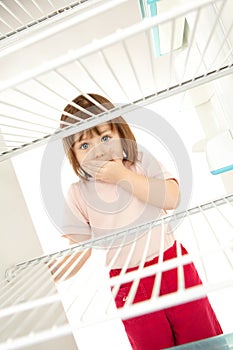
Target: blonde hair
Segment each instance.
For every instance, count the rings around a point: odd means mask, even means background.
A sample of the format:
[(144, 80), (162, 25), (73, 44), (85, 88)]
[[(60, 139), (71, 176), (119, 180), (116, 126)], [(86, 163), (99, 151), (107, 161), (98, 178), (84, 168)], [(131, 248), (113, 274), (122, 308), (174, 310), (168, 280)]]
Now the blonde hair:
[[(110, 126), (112, 130), (116, 130), (118, 133), (121, 139), (124, 155), (124, 159), (130, 161), (132, 164), (136, 162), (138, 155), (137, 145), (134, 134), (127, 123), (123, 117), (119, 116), (107, 122)], [(63, 145), (68, 159), (76, 175), (84, 179), (88, 179), (89, 175), (82, 169), (75, 155), (73, 148), (75, 135), (73, 134), (64, 138), (63, 139)], [(72, 102), (77, 105), (96, 115), (101, 113), (103, 110), (85, 97), (84, 95), (78, 95)], [(80, 110), (74, 106), (69, 104), (65, 107), (64, 111), (81, 119), (84, 120), (90, 117), (88, 114)], [(109, 100), (102, 96), (97, 94), (87, 94), (98, 103), (102, 105), (109, 110), (115, 107)], [(62, 113), (61, 120), (72, 124), (77, 123), (77, 119), (71, 117)], [(87, 132), (99, 134), (98, 126), (85, 130), (80, 133), (80, 136)], [(60, 127), (63, 128), (67, 125), (61, 123)]]

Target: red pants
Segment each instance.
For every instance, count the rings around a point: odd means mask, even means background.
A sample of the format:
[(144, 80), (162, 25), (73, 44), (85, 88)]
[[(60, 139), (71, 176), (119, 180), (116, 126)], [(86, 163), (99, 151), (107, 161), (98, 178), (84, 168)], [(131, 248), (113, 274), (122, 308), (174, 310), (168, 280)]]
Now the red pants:
[[(176, 306), (171, 307), (133, 318), (129, 319), (123, 321), (127, 335), (134, 350), (158, 350), (218, 335), (223, 333), (221, 327), (211, 306), (207, 297)], [(162, 273), (160, 295), (168, 294), (177, 290), (177, 267)], [(150, 298), (156, 276), (151, 276), (141, 279), (134, 299), (134, 303), (142, 301)], [(200, 279), (193, 263), (184, 265), (185, 289), (202, 283)], [(130, 289), (132, 282), (122, 284), (115, 299), (116, 305), (118, 308), (123, 306)], [(176, 242), (174, 245), (164, 252), (163, 261), (168, 260), (177, 256), (176, 249)], [(110, 271), (110, 277), (120, 274), (121, 269), (115, 269)], [(159, 261), (157, 257), (146, 263), (145, 266), (155, 264)], [(187, 251), (182, 246), (182, 255), (187, 254)], [(126, 271), (131, 271), (138, 268), (130, 268)]]

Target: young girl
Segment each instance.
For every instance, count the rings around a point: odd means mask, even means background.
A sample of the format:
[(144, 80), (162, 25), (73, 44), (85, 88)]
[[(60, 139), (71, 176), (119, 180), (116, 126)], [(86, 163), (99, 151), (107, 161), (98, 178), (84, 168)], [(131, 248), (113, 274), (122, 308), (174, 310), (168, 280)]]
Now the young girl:
[[(122, 117), (118, 117), (113, 120), (64, 138), (64, 147), (68, 158), (75, 172), (79, 178), (78, 182), (71, 185), (67, 199), (72, 215), (67, 214), (64, 219), (63, 235), (73, 244), (94, 237), (100, 237), (156, 219), (166, 214), (166, 210), (173, 209), (177, 206), (179, 199), (179, 186), (177, 180), (170, 175), (163, 166), (148, 152), (139, 150), (134, 136), (129, 126)], [(127, 335), (134, 350), (152, 350), (161, 349), (222, 334), (222, 330), (207, 298), (201, 299), (129, 319), (123, 321)], [(95, 114), (103, 112), (102, 105), (106, 109), (111, 109), (115, 106), (105, 98), (96, 94), (89, 94), (89, 99), (82, 95), (74, 99), (72, 104), (67, 105), (60, 120), (74, 124), (78, 118), (86, 120), (89, 116), (85, 110)], [(118, 257), (111, 266), (110, 277), (119, 275), (129, 253), (133, 241), (135, 245), (134, 251), (129, 262), (127, 272), (138, 268), (149, 233), (144, 231), (137, 237), (130, 236), (126, 239)], [(152, 228), (149, 247), (147, 253), (145, 267), (157, 263), (162, 234), (160, 227)], [(160, 295), (177, 291), (177, 268), (162, 273)], [(156, 276), (150, 276), (141, 279), (134, 299), (134, 303), (150, 298)], [(178, 244), (168, 226), (166, 226), (163, 260), (167, 260), (176, 257)], [(193, 264), (184, 265), (185, 288), (201, 284), (202, 283)], [(132, 283), (125, 283), (120, 288), (115, 299), (117, 307), (123, 306), (126, 301)], [(107, 263), (111, 262), (118, 245), (123, 243), (116, 240), (116, 245), (109, 250), (107, 256)], [(181, 246), (182, 254), (187, 254), (185, 248)]]

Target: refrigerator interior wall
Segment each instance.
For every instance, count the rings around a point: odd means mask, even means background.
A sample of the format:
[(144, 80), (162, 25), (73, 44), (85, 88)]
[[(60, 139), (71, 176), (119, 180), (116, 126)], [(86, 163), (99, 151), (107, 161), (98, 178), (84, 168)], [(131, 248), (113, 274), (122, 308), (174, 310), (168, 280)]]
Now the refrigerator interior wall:
[[(161, 110), (163, 117), (168, 112), (170, 118), (177, 115), (171, 108), (170, 113), (164, 106), (176, 100), (176, 108), (187, 105), (187, 117), (184, 109), (178, 128), (189, 123), (187, 119), (193, 104), (203, 127), (203, 140), (194, 146), (196, 150), (205, 151), (205, 139), (219, 131), (231, 128), (230, 102), (228, 88), (232, 78), (232, 34), (231, 1), (185, 1), (154, 18), (142, 19), (137, 1), (87, 1), (75, 7), (53, 20), (17, 33), (17, 41), (13, 34), (8, 38), (2, 37), (0, 54), (1, 72), (0, 94), (2, 143), (0, 153), (1, 166), (7, 173), (11, 157), (16, 167), (27, 163), (31, 154), (38, 162), (30, 162), (38, 174), (33, 186), (40, 188), (40, 162), (48, 142), (54, 140), (60, 141), (62, 137), (108, 120), (119, 114), (138, 113), (138, 108), (151, 107), (157, 113)], [(111, 281), (115, 292), (123, 281), (133, 278), (134, 282), (129, 300), (125, 308), (115, 310), (109, 290), (110, 282), (106, 279), (107, 271), (103, 266), (104, 258), (98, 248), (89, 264), (77, 278), (62, 283), (55, 288), (47, 265), (55, 258), (59, 261), (60, 257), (81, 251), (85, 252), (89, 245), (105, 244), (105, 240), (97, 242), (93, 241), (62, 251), (64, 244), (46, 248), (42, 243), (44, 251), (48, 253), (40, 258), (30, 259), (41, 254), (39, 242), (32, 225), (27, 225), (29, 236), (20, 228), (21, 246), (25, 246), (26, 254), (21, 249), (9, 250), (10, 259), (4, 259), (5, 267), (9, 262), (7, 279), (2, 281), (3, 298), (0, 313), (0, 325), (5, 332), (0, 344), (0, 348), (23, 348), (27, 346), (39, 346), (58, 337), (62, 338), (73, 332), (81, 349), (88, 345), (87, 333), (82, 337), (80, 329), (102, 325), (102, 333), (112, 319), (124, 318), (202, 296), (204, 292), (213, 293), (223, 290), (229, 290), (232, 285), (232, 198), (230, 189), (232, 185), (232, 171), (210, 181), (207, 186), (218, 184), (221, 198), (215, 201), (212, 194), (202, 204), (181, 212), (182, 224), (177, 231), (177, 236), (191, 247), (191, 255), (195, 260), (204, 280), (204, 289), (184, 290), (182, 282), (182, 265), (188, 262), (180, 255), (171, 265), (179, 266), (179, 290), (168, 298), (156, 298), (137, 305), (131, 304), (139, 278), (154, 271), (141, 268), (137, 274), (125, 274)], [(90, 115), (86, 122), (80, 122), (63, 130), (59, 130), (59, 120), (64, 106), (79, 94), (92, 91), (103, 94), (118, 106), (112, 111), (104, 111), (99, 115)], [(170, 28), (166, 43), (171, 47), (169, 52), (157, 58), (154, 54), (153, 28), (159, 29), (161, 34), (165, 26)], [(41, 219), (36, 211), (33, 198), (26, 194), (28, 209), (31, 213), (36, 229), (41, 230)], [(9, 197), (6, 190), (5, 198), (14, 198), (16, 187), (19, 191), (17, 179), (9, 177)], [(181, 47), (174, 47), (178, 24), (183, 23), (183, 41)], [(106, 303), (101, 309), (90, 308), (96, 297), (104, 294)], [(1, 229), (5, 243), (9, 238), (8, 215)], [(23, 185), (24, 194), (32, 188), (30, 176), (34, 169), (27, 168), (28, 186)], [(219, 261), (217, 278), (210, 266), (215, 255)], [(45, 307), (49, 317), (38, 325), (40, 315)], [(162, 269), (171, 268), (166, 264), (160, 264), (156, 273), (161, 274)], [(153, 225), (165, 225), (163, 220), (148, 224), (148, 229)], [(28, 252), (28, 238), (36, 250)], [(108, 237), (106, 241), (111, 245), (117, 237)], [(96, 261), (102, 261), (101, 269), (96, 269)], [(165, 220), (177, 220), (177, 213)], [(72, 331), (67, 322), (63, 308), (72, 326)], [(25, 203), (19, 206), (28, 214)], [(40, 201), (40, 195), (35, 190), (35, 197)], [(207, 123), (206, 119), (213, 121), (213, 110), (215, 123)], [(155, 285), (155, 297), (160, 286)], [(128, 347), (125, 338), (121, 346)], [(204, 163), (204, 172), (209, 170)], [(185, 232), (190, 232), (188, 241)], [(15, 268), (11, 268), (11, 263), (16, 263)], [(203, 22), (205, 26), (205, 35), (203, 35)], [(23, 298), (19, 295), (18, 290), (22, 291)], [(25, 177), (18, 170), (18, 176)], [(127, 233), (121, 232), (123, 239)], [(102, 276), (96, 281), (94, 276)], [(7, 184), (5, 176), (2, 183)], [(20, 263), (25, 257), (26, 263)], [(85, 297), (85, 303), (79, 303)], [(225, 96), (223, 103), (221, 93)], [(86, 285), (90, 286), (88, 294)], [(19, 194), (19, 202), (23, 197)], [(179, 98), (183, 103), (177, 103)]]

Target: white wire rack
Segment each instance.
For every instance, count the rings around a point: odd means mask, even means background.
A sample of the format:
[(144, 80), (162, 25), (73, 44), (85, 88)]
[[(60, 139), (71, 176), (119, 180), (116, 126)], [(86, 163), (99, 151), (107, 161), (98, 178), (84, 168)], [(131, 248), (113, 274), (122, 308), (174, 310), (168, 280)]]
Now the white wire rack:
[(9, 1), (3, 0), (0, 3), (0, 14), (1, 12), (0, 21), (0, 41), (3, 45), (4, 40), (11, 37), (18, 38), (18, 34), (27, 31), (44, 22), (48, 24), (51, 19), (56, 19), (62, 14), (76, 8), (78, 6), (87, 1), (88, 0), (81, 0), (77, 1), (71, 0), (54, 1), (48, 0), (41, 2), (42, 1), (32, 0), (27, 2), (20, 0), (13, 0)]
[[(0, 146), (0, 159), (4, 160), (14, 155), (47, 142), (51, 137), (60, 138), (83, 128), (87, 128), (134, 108), (139, 105), (145, 105), (204, 83), (232, 73), (232, 18), (228, 19), (232, 4), (230, 0), (205, 0), (185, 3), (155, 17), (140, 19), (139, 7), (134, 0), (129, 2), (132, 7), (132, 12), (138, 20), (135, 24), (126, 27), (94, 40), (94, 35), (88, 43), (80, 47), (71, 46), (65, 53), (59, 53), (55, 57), (37, 62), (33, 65), (33, 60), (23, 65), (23, 70), (14, 73), (12, 66), (7, 61), (11, 55), (6, 55), (1, 58), (2, 76), (0, 87), (0, 124), (3, 140)], [(79, 94), (92, 90), (105, 95), (118, 105), (113, 114), (105, 110), (100, 116), (93, 115), (85, 122), (78, 121), (75, 127), (68, 126), (63, 130), (59, 130), (59, 119), (66, 104)], [(165, 41), (168, 51), (158, 56), (154, 50), (153, 31), (155, 27), (159, 29), (161, 43)], [(52, 46), (56, 36), (54, 32), (48, 43), (45, 37), (51, 37), (51, 29), (48, 28), (40, 42), (41, 52), (47, 48), (43, 43)], [(96, 13), (98, 18), (98, 7), (85, 12), (87, 18)], [(17, 55), (21, 52), (22, 47), (18, 47), (17, 42), (11, 46)], [(181, 35), (182, 39), (180, 47), (175, 46), (176, 37)], [(31, 32), (31, 43), (36, 40), (36, 32)], [(71, 24), (75, 31), (79, 31), (78, 14), (77, 25)], [(166, 32), (165, 40), (161, 33)]]
[[(165, 217), (147, 224), (101, 238), (84, 242), (73, 246), (66, 250), (43, 256), (19, 264), (7, 271), (6, 279), (1, 286), (0, 331), (0, 349), (15, 349), (47, 339), (61, 336), (84, 326), (118, 317), (124, 319), (185, 302), (197, 299), (209, 292), (228, 287), (233, 285), (233, 196), (231, 195), (195, 207), (183, 212)], [(178, 238), (185, 234), (192, 242), (191, 256), (182, 255), (178, 245), (176, 258), (163, 262), (163, 241), (161, 241), (161, 251), (158, 264), (143, 268), (148, 247), (146, 244), (138, 270), (125, 273), (130, 260), (127, 259), (120, 275), (110, 278), (106, 272), (99, 274), (95, 264), (82, 282), (77, 284), (78, 274), (65, 281), (65, 289), (68, 296), (68, 303), (62, 308), (60, 301), (60, 296), (53, 281), (65, 268), (66, 271), (59, 280), (60, 285), (80, 261), (90, 247), (96, 248), (108, 245), (107, 253), (120, 237), (122, 242), (114, 252), (108, 268), (110, 269), (124, 245), (124, 240), (130, 235), (138, 234), (155, 226), (162, 226), (171, 221), (179, 222), (176, 232)], [(196, 262), (203, 280), (203, 285), (185, 289), (183, 267), (192, 260)], [(147, 300), (137, 303), (133, 303), (140, 279), (157, 273), (151, 297)], [(159, 297), (162, 272), (177, 268), (178, 286), (176, 291)], [(121, 308), (115, 309), (113, 297), (117, 293), (121, 285), (130, 280), (132, 284), (127, 299)], [(101, 306), (101, 312), (90, 313), (89, 311), (98, 291), (104, 293), (105, 289), (110, 292)], [(208, 264), (210, 255), (215, 255), (221, 275), (216, 273), (212, 276)], [(67, 322), (66, 315), (70, 308), (74, 308), (76, 316), (75, 329), (70, 327)], [(52, 261), (59, 267), (53, 275), (49, 272), (57, 266), (49, 267)], [(96, 284), (92, 287), (90, 283), (98, 272), (98, 278)], [(73, 257), (81, 252), (78, 259), (72, 261)], [(129, 255), (134, 255), (134, 244)], [(67, 256), (66, 261), (62, 260)], [(69, 269), (66, 268), (69, 263)]]
[[(25, 3), (21, 0), (12, 0), (11, 2), (2, 0), (0, 4), (0, 10), (1, 18), (0, 23), (1, 27), (0, 44), (0, 57), (3, 57), (37, 42), (39, 42), (62, 31), (88, 19), (94, 16), (120, 4), (125, 0), (116, 1), (92, 0), (81, 0), (77, 1), (65, 0), (56, 1), (56, 3), (50, 0), (46, 0), (41, 3), (35, 0), (32, 0)], [(86, 11), (91, 6), (93, 10)], [(95, 5), (99, 5), (96, 9)]]

